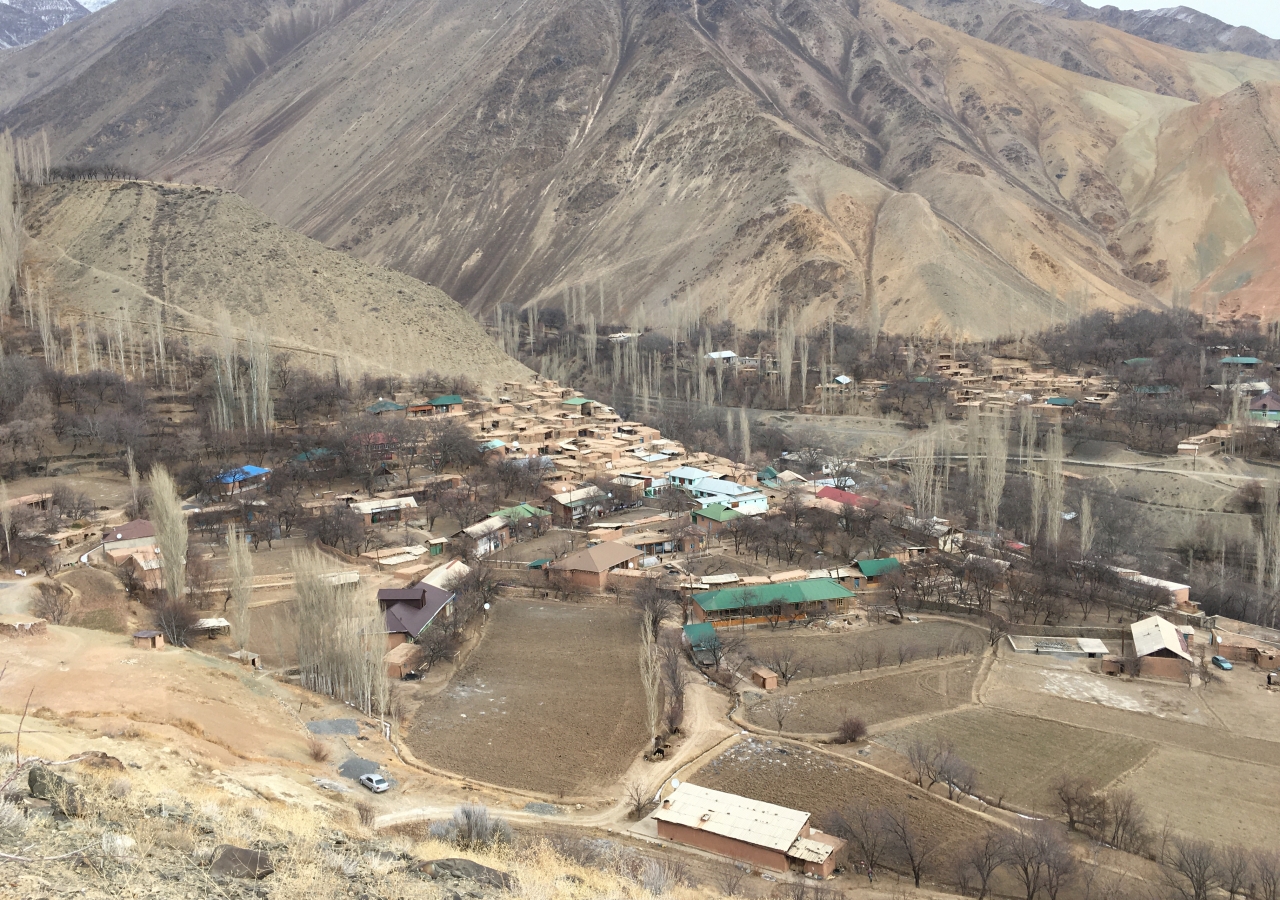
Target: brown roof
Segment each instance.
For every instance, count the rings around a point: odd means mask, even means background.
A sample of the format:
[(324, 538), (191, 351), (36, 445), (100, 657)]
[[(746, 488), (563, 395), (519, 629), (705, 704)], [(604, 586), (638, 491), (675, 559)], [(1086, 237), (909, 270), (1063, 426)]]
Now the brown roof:
[(558, 562), (553, 564), (553, 568), (598, 573), (604, 572), (642, 556), (642, 552), (627, 544), (615, 541), (601, 543), (570, 555)]
[(104, 542), (108, 543), (119, 540), (131, 540), (155, 536), (155, 530), (151, 522), (147, 520), (134, 520), (125, 524), (104, 530)]

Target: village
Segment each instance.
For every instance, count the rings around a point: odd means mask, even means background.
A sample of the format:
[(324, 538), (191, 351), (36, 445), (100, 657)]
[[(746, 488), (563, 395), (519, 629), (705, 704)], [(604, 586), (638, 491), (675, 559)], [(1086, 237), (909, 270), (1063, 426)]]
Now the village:
[[(652, 847), (679, 846), (707, 864), (771, 878), (873, 880), (881, 866), (914, 880), (946, 881), (971, 868), (974, 843), (990, 828), (1018, 835), (1019, 816), (1069, 817), (1065, 833), (1037, 837), (1045, 860), (1080, 834), (1117, 834), (1114, 853), (1141, 859), (1157, 840), (1219, 840), (1247, 848), (1280, 822), (1259, 784), (1280, 785), (1273, 740), (1280, 709), (1280, 631), (1203, 610), (1191, 586), (1079, 549), (1048, 561), (1029, 543), (973, 520), (957, 528), (917, 486), (951, 468), (950, 451), (922, 467), (906, 453), (856, 459), (799, 446), (765, 462), (694, 451), (578, 392), (544, 380), (504, 383), (492, 398), (395, 393), (372, 402), (342, 449), (303, 445), (275, 467), (246, 463), (211, 473), (202, 491), (180, 502), (190, 540), (185, 577), (194, 612), (180, 627), (148, 617), (166, 582), (156, 526), (140, 513), (136, 480), (100, 477), (91, 522), (44, 532), (67, 489), (41, 489), (6, 500), (30, 547), (43, 546), (43, 573), (17, 571), (37, 601), (0, 619), (4, 633), (34, 642), (68, 624), (119, 634), (117, 652), (206, 655), (286, 685), (300, 685), (299, 552), (318, 550), (334, 598), (373, 598), (378, 627), (361, 626), (365, 647), (375, 636), (388, 699), (381, 713), (382, 759), (314, 722), (310, 742), (343, 745), (341, 771), (412, 783), (409, 771), (447, 776), (447, 782), (370, 796), (378, 822), (401, 824), (438, 815), (432, 792), (472, 791), (532, 829), (529, 807)], [(1015, 393), (1044, 428), (1060, 427), (1071, 390), (1105, 406), (1103, 383), (1066, 385), (1007, 364), (989, 391), (970, 381), (955, 402), (989, 418)], [(1149, 787), (1174, 772), (1218, 758), (1224, 740), (1261, 781), (1249, 787), (1227, 776), (1201, 778), (1194, 801), (1179, 802)], [(251, 592), (238, 607), (228, 533), (252, 548)], [(952, 380), (969, 377), (943, 353), (935, 365)], [(1118, 796), (1129, 797), (1125, 823), (1115, 820)]]

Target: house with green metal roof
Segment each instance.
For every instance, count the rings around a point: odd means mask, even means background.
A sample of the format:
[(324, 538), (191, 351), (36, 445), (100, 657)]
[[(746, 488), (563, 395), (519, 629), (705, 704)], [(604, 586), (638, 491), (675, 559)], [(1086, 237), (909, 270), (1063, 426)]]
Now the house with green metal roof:
[(1047, 405), (1068, 408), (1074, 407), (1077, 403), (1076, 399), (1064, 397), (1050, 397), (1044, 401)]
[(1152, 358), (1146, 357), (1135, 357), (1123, 361), (1123, 365), (1131, 367), (1137, 367), (1149, 365), (1152, 363)]
[(407, 405), (397, 403), (393, 401), (379, 398), (379, 400), (366, 408), (366, 412), (373, 415), (383, 415), (387, 413), (403, 411), (407, 409)]
[(855, 565), (867, 579), (869, 585), (874, 584), (878, 581), (901, 570), (902, 566), (898, 559), (889, 556), (889, 558), (858, 560)]
[(509, 508), (500, 509), (491, 513), (490, 515), (508, 519), (513, 524), (517, 524), (525, 521), (536, 520), (546, 517), (550, 517), (551, 513), (526, 502)]
[(1253, 368), (1261, 364), (1261, 359), (1251, 356), (1228, 356), (1220, 359), (1219, 364), (1225, 366), (1234, 366), (1244, 368)]
[(691, 516), (694, 524), (706, 529), (708, 533), (714, 535), (725, 529), (734, 520), (742, 517), (742, 513), (720, 503), (714, 503), (702, 508), (691, 511)]
[(766, 621), (777, 616), (787, 620), (803, 618), (809, 615), (844, 612), (856, 595), (832, 579), (818, 578), (774, 584), (749, 585), (697, 593), (693, 595), (692, 615), (698, 622), (743, 622)]

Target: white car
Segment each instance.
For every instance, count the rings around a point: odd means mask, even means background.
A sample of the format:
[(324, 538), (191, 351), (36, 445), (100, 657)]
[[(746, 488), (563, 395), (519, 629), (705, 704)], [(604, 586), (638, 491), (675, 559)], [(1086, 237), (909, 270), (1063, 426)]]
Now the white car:
[(388, 782), (380, 774), (373, 773), (362, 775), (359, 779), (359, 783), (374, 793), (381, 793), (389, 790), (390, 786)]

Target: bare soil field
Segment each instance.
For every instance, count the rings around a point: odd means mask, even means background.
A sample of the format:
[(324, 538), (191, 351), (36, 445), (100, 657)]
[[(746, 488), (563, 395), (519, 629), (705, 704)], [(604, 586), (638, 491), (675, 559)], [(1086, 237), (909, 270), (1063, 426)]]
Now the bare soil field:
[(689, 781), (706, 787), (810, 812), (819, 826), (826, 812), (848, 802), (896, 810), (907, 809), (924, 842), (944, 845), (933, 867), (940, 870), (948, 867), (947, 847), (956, 847), (985, 828), (985, 821), (979, 816), (955, 804), (853, 762), (845, 762), (796, 742), (745, 737), (688, 777)]
[(78, 599), (70, 620), (67, 624), (78, 627), (89, 628), (116, 633), (124, 633), (128, 626), (128, 598), (123, 586), (114, 575), (86, 566), (80, 566), (60, 576), (57, 580), (77, 590)]
[(627, 608), (502, 601), (497, 605), (482, 641), (444, 692), (424, 700), (407, 731), (409, 745), (420, 759), (434, 766), (491, 783), (561, 796), (578, 796), (600, 790), (619, 778), (649, 741), (638, 664), (639, 624), (635, 614)]
[[(1238, 843), (1246, 847), (1274, 846), (1276, 835), (1280, 834), (1280, 808), (1275, 801), (1280, 795), (1280, 765), (1257, 765), (1165, 745), (1158, 748), (1146, 762), (1118, 782), (1141, 797), (1151, 821), (1159, 828), (1166, 820), (1174, 830), (1223, 844)], [(1280, 764), (1280, 753), (1274, 759)]]
[(904, 753), (912, 740), (941, 738), (951, 743), (960, 756), (979, 770), (978, 794), (995, 801), (1001, 798), (1015, 805), (1047, 813), (1054, 812), (1051, 793), (1053, 782), (1065, 772), (1091, 779), (1096, 784), (1104, 787), (1141, 762), (1154, 746), (1132, 737), (1103, 733), (1062, 723), (988, 709), (967, 709), (917, 722), (876, 738), (877, 742)]
[[(1225, 692), (1218, 692), (1217, 685), (1207, 691), (1149, 681), (1127, 682), (1102, 676), (1090, 676), (1094, 684), (1100, 681), (1128, 706), (1108, 695), (1106, 703), (1080, 696), (1071, 698), (1038, 691), (1018, 678), (1021, 667), (996, 665), (983, 691), (984, 703), (988, 706), (1050, 719), (1087, 728), (1116, 733), (1214, 755), (1267, 765), (1280, 765), (1280, 742), (1229, 731), (1238, 716), (1214, 718), (1211, 711), (1205, 711), (1205, 699), (1211, 704), (1221, 703)], [(1186, 706), (1187, 716), (1161, 714), (1172, 691), (1180, 693)], [(1248, 713), (1259, 716), (1263, 729), (1270, 722), (1273, 735), (1280, 724), (1280, 708), (1268, 717), (1255, 708)], [(1155, 697), (1154, 702), (1144, 702), (1144, 695)]]
[(955, 622), (931, 620), (918, 624), (878, 625), (847, 632), (833, 632), (819, 627), (746, 630), (745, 635), (746, 650), (756, 658), (765, 662), (775, 652), (790, 652), (806, 662), (800, 678), (823, 677), (897, 665), (899, 648), (909, 648), (913, 659), (928, 659), (964, 653), (976, 653), (985, 648), (985, 634), (975, 627)]
[(770, 706), (775, 696), (790, 696), (795, 702), (784, 723), (784, 731), (809, 734), (835, 732), (844, 718), (855, 716), (872, 725), (903, 717), (942, 712), (970, 702), (972, 687), (981, 662), (976, 657), (964, 661), (904, 670), (862, 679), (806, 688), (804, 682), (795, 682), (780, 694), (772, 694), (748, 707), (748, 718), (760, 728), (773, 729), (778, 725)]

